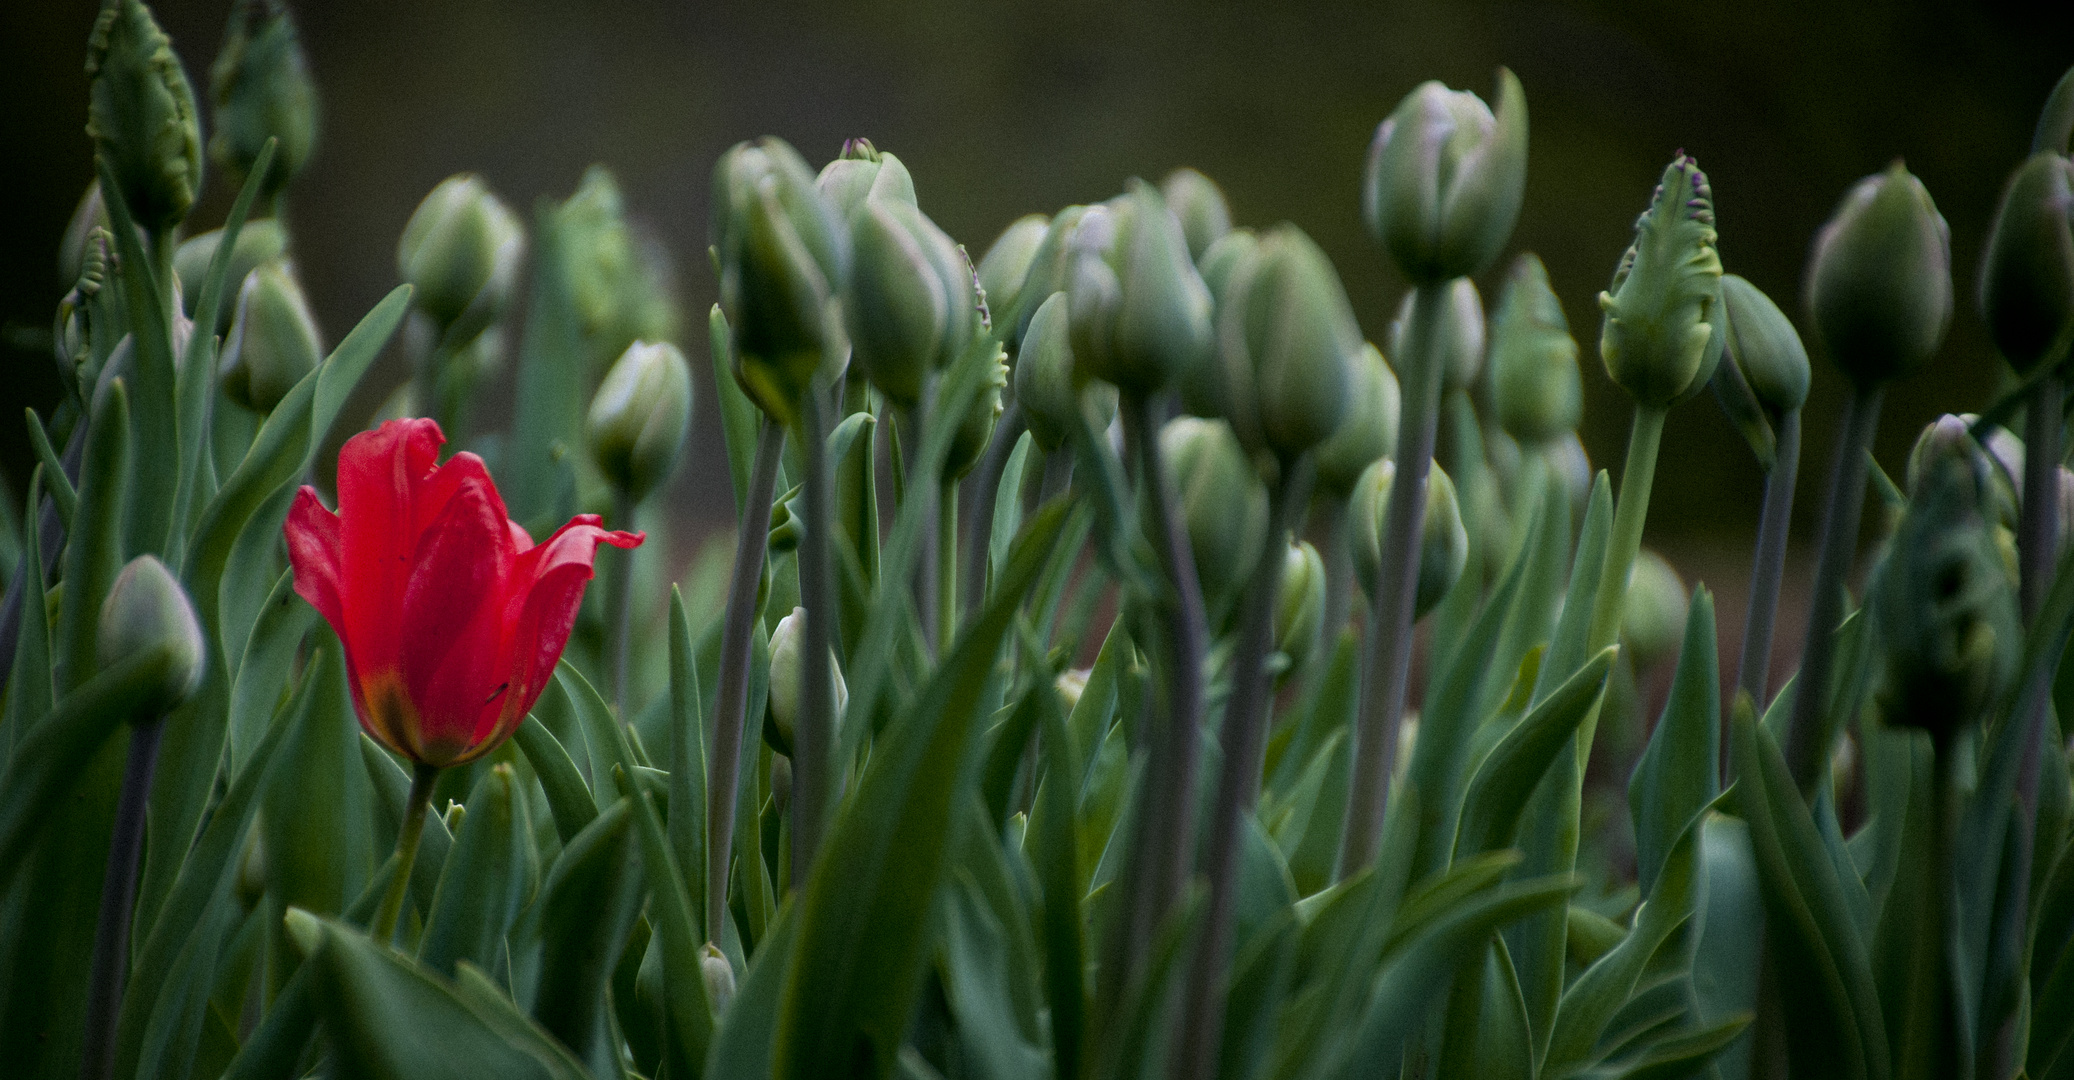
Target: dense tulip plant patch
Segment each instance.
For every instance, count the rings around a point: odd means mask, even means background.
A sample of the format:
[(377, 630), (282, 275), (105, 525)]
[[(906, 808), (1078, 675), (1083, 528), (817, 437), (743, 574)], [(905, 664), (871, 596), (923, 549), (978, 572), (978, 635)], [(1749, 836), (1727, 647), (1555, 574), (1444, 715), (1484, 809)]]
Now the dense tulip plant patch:
[[(1969, 304), (1956, 302), (1947, 230), (1926, 188), (1899, 163), (1849, 190), (1811, 248), (1803, 323), (1852, 387), (1825, 485), (1805, 648), (1782, 690), (1768, 670), (1811, 360), (1783, 306), (1723, 267), (1708, 176), (1685, 155), (1667, 165), (1603, 294), (1597, 353), (1634, 410), (1619, 486), (1583, 459), (1580, 348), (1538, 258), (1506, 253), (1528, 179), (1526, 90), (1500, 70), (1494, 102), (1428, 82), (1379, 124), (1360, 207), (1380, 252), (1412, 285), (1395, 322), (1370, 345), (1324, 252), (1296, 227), (1234, 228), (1219, 188), (1193, 171), (1009, 226), (976, 263), (928, 217), (906, 165), (860, 138), (819, 170), (775, 137), (729, 149), (713, 175), (710, 346), (738, 523), (731, 560), (669, 585), (652, 535), (693, 414), (680, 317), (600, 168), (525, 225), (474, 175), (439, 184), (399, 239), (399, 287), (328, 350), (304, 302), (280, 206), (312, 148), (317, 97), (279, 0), (240, 2), (209, 86), (213, 137), (172, 47), (140, 0), (108, 0), (89, 45), (96, 178), (60, 254), (71, 280), (54, 332), (63, 401), (26, 419), (39, 464), (10, 506), (0, 638), (0, 1076), (71, 1078), (1195, 1078), (2074, 1077), (2074, 677), (2062, 664), (2074, 618), (2064, 387), (2074, 339), (2074, 73), (2059, 85), (2006, 189)], [(1641, 546), (1661, 434), (1710, 389), (1767, 471), (1739, 662), (1723, 679), (1712, 600)], [(1934, 358), (1956, 309), (1983, 318), (2017, 388), (1983, 415), (1939, 419), (1892, 478), (1868, 454), (1886, 384)], [(344, 408), (391, 339), (416, 372), (377, 419)], [(220, 230), (185, 234), (207, 156), (242, 188)], [(473, 411), (513, 340), (516, 415), (504, 433)], [(347, 428), (333, 499), (306, 484), (333, 429)], [(1656, 714), (1634, 676), (1661, 662), (1673, 670)], [(1858, 550), (1868, 490), (1880, 544)], [(1471, 277), (1502, 275), (1490, 314)]]

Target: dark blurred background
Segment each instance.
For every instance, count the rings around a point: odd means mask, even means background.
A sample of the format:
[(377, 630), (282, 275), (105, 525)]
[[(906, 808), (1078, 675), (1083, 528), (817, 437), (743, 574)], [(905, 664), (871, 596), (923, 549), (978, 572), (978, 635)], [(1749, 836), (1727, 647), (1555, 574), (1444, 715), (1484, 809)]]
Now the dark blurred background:
[[(818, 163), (836, 154), (845, 136), (866, 135), (910, 164), (924, 209), (977, 254), (1017, 215), (1110, 196), (1133, 174), (1155, 180), (1177, 165), (1196, 165), (1223, 184), (1241, 223), (1296, 222), (1334, 257), (1369, 335), (1378, 340), (1403, 288), (1360, 230), (1357, 185), (1372, 128), (1412, 86), (1430, 77), (1489, 96), (1496, 65), (1511, 65), (1525, 83), (1532, 120), (1530, 182), (1515, 245), (1544, 257), (1586, 355), (1587, 449), (1617, 473), (1630, 410), (1596, 362), (1596, 301), (1664, 164), (1681, 148), (1695, 155), (1714, 183), (1726, 267), (1750, 278), (1795, 314), (1808, 241), (1850, 183), (1900, 157), (1925, 181), (1951, 225), (1960, 306), (1942, 356), (1889, 395), (1878, 456), (1896, 470), (1920, 425), (1939, 412), (1982, 408), (2003, 384), (1971, 300), (1979, 249), (2005, 175), (2025, 154), (2039, 104), (2074, 56), (2074, 6), (1896, 2), (1844, 5), (1775, 0), (1725, 4), (1472, 2), (1248, 4), (922, 0), (901, 4), (354, 0), (297, 7), (325, 113), (318, 152), (291, 194), (288, 216), (306, 287), (333, 342), (395, 283), (394, 239), (421, 196), (449, 173), (477, 170), (522, 213), (542, 196), (565, 197), (592, 161), (615, 169), (629, 205), (675, 257), (688, 327), (700, 330), (715, 287), (704, 253), (709, 169), (731, 142), (772, 132)], [(46, 329), (60, 293), (54, 250), (91, 171), (82, 58), (97, 5), (87, 0), (0, 3), (0, 138), (9, 211), (0, 223), (0, 470), (18, 491), (28, 456), (18, 409), (55, 400)], [(1739, 437), (1704, 396), (1674, 413), (1655, 496), (1649, 541), (1719, 588), (1732, 626), (1762, 478)], [(702, 382), (692, 456), (673, 496), (694, 534), (721, 527), (730, 505), (701, 331), (684, 342)], [(154, 6), (203, 98), (228, 0), (163, 0)], [(1818, 358), (1796, 532), (1811, 536), (1842, 380)], [(217, 225), (231, 197), (217, 173), (189, 227)]]

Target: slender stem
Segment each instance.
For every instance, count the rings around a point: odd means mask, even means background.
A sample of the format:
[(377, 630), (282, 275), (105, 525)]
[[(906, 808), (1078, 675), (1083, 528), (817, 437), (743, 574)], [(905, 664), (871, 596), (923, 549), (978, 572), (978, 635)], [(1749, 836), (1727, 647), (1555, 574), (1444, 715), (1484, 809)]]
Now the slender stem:
[(1266, 661), (1272, 648), (1274, 614), (1293, 508), (1301, 508), (1308, 493), (1311, 462), (1308, 454), (1284, 469), (1270, 491), (1269, 539), (1248, 580), (1233, 660), (1231, 686), (1220, 736), (1224, 757), (1212, 821), (1207, 868), (1210, 884), (1208, 912), (1191, 966), (1171, 1075), (1177, 1080), (1214, 1076), (1221, 1045), (1238, 881), (1238, 852), (1243, 815), (1258, 802), (1271, 693)]
[(1835, 650), (1834, 635), (1842, 620), (1847, 581), (1854, 560), (1867, 476), (1867, 458), (1876, 429), (1884, 389), (1878, 386), (1859, 386), (1846, 403), (1832, 461), (1820, 533), (1820, 553), (1785, 749), (1785, 758), (1804, 797), (1810, 796), (1824, 771), (1831, 735), (1828, 700)]
[(1631, 571), (1639, 550), (1653, 486), (1653, 477), (1667, 412), (1667, 407), (1636, 405), (1627, 456), (1618, 493), (1613, 530), (1595, 597), (1591, 630), (1587, 640), (1587, 657), (1618, 641)]
[(958, 546), (959, 488), (956, 480), (946, 480), (940, 488), (937, 522), (937, 582), (936, 637), (941, 651), (948, 652), (955, 639), (959, 608), (959, 557)]
[(833, 733), (834, 729), (831, 654), (836, 606), (830, 555), (829, 531), (833, 526), (831, 482), (826, 447), (826, 413), (819, 392), (809, 392), (800, 421), (806, 472), (804, 480), (807, 523), (797, 554), (800, 589), (806, 619), (800, 675), (802, 682), (793, 758), (791, 877), (794, 889), (803, 889), (823, 830), (830, 793)]
[(921, 474), (923, 439), (926, 431), (928, 400), (936, 388), (936, 380), (930, 379), (919, 402), (902, 414), (902, 442), (912, 447), (907, 465), (908, 474), (902, 497), (926, 500), (915, 572), (912, 583), (915, 613), (921, 625), (928, 653), (933, 659), (940, 647), (936, 616), (939, 579), (937, 565), (942, 554), (938, 532), (938, 518), (943, 508), (936, 502), (941, 488), (935, 478)]
[(1765, 491), (1751, 578), (1748, 610), (1736, 684), (1749, 695), (1761, 715), (1769, 692), (1769, 663), (1788, 540), (1800, 450), (1800, 413), (1797, 408), (1778, 418), (1776, 459), (1765, 480)]
[(1070, 484), (1074, 463), (1072, 451), (1067, 446), (1046, 454), (1038, 498), (1039, 506), (1066, 490)]
[(963, 608), (967, 618), (974, 617), (984, 602), (996, 500), (1010, 456), (1023, 431), (1022, 411), (1018, 403), (1011, 402), (996, 423), (991, 441), (974, 477), (961, 573), (966, 586)]
[(713, 940), (721, 940), (719, 928), (726, 911), (727, 884), (743, 750), (743, 734), (747, 707), (751, 643), (759, 604), (759, 587), (765, 559), (771, 505), (783, 444), (783, 428), (766, 416), (759, 429), (749, 488), (738, 527), (737, 546), (723, 628), (713, 736), (714, 754), (708, 766), (706, 927)]
[(1403, 384), (1402, 411), (1394, 457), (1396, 469), (1381, 540), (1379, 575), (1368, 623), (1369, 648), (1357, 727), (1351, 786), (1337, 874), (1343, 879), (1368, 865), (1376, 856), (1409, 682), (1424, 503), (1438, 425), (1444, 358), (1434, 349), (1447, 311), (1447, 286), (1419, 286), (1414, 293), (1400, 369)]
[(415, 859), (434, 785), (440, 770), (438, 766), (419, 763), (415, 768), (396, 847), (396, 867), (376, 914), (371, 934), (375, 941), (385, 945), (393, 940), (415, 864)]
[[(632, 631), (632, 589), (633, 567), (631, 558), (613, 559), (607, 570), (606, 599), (608, 642), (608, 661), (610, 665), (612, 701), (622, 720), (627, 720), (630, 640)], [(627, 492), (614, 489), (612, 527), (627, 530), (634, 529), (635, 503)]]
[(132, 909), (135, 898), (137, 873), (142, 850), (148, 797), (163, 729), (162, 720), (156, 718), (133, 726), (102, 893), (91, 969), (82, 1080), (106, 1080), (113, 1075), (116, 1029), (129, 961)]

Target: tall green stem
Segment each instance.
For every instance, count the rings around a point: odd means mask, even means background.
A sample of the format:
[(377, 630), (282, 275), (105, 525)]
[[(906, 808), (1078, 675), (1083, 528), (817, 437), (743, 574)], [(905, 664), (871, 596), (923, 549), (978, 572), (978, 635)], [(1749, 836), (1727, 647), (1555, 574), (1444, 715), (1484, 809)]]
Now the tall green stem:
[(91, 963), (82, 1080), (107, 1080), (114, 1072), (116, 1031), (129, 961), (131, 924), (150, 787), (163, 729), (161, 718), (133, 725), (102, 892), (94, 950)]
[(1763, 712), (1769, 687), (1769, 663), (1788, 540), (1800, 450), (1800, 410), (1794, 409), (1778, 418), (1775, 462), (1766, 475), (1764, 499), (1753, 562), (1747, 617), (1738, 668), (1737, 685), (1751, 697), (1757, 711)]
[(1636, 405), (1626, 461), (1617, 498), (1614, 524), (1594, 603), (1592, 621), (1585, 655), (1590, 657), (1618, 640), (1630, 575), (1639, 551), (1653, 486), (1653, 478), (1667, 412), (1666, 407)]
[(1794, 779), (1804, 797), (1811, 797), (1824, 769), (1833, 732), (1828, 701), (1835, 651), (1834, 635), (1842, 620), (1847, 582), (1854, 560), (1867, 477), (1867, 462), (1883, 396), (1882, 386), (1857, 386), (1846, 404), (1831, 467), (1820, 533), (1820, 552), (1800, 668), (1795, 680), (1794, 699), (1784, 754)]
[[(608, 661), (611, 679), (611, 699), (622, 720), (626, 720), (630, 642), (632, 630), (632, 558), (617, 558), (607, 567), (606, 593)], [(611, 527), (628, 531), (634, 528), (634, 502), (627, 492), (614, 488)]]
[(801, 599), (806, 615), (800, 675), (802, 682), (793, 759), (791, 878), (795, 889), (803, 888), (821, 837), (831, 790), (831, 762), (834, 725), (831, 664), (832, 630), (837, 613), (828, 538), (833, 521), (823, 393), (816, 391), (808, 393), (800, 421), (806, 472), (804, 480), (807, 523), (797, 554)]
[(938, 561), (943, 557), (939, 533), (939, 519), (942, 509), (939, 503), (940, 486), (936, 478), (921, 473), (929, 397), (936, 391), (939, 380), (931, 378), (925, 387), (920, 401), (902, 414), (901, 442), (912, 447), (907, 464), (906, 482), (899, 497), (925, 500), (917, 563), (913, 581), (915, 614), (923, 629), (924, 641), (932, 658), (944, 644), (939, 640), (937, 610), (939, 587)]
[(371, 933), (376, 942), (387, 945), (392, 942), (414, 867), (415, 859), (434, 785), (440, 770), (437, 766), (419, 763), (415, 768), (396, 847), (395, 869), (376, 914)]
[(960, 573), (966, 585), (963, 607), (967, 618), (979, 612), (985, 598), (988, 560), (993, 528), (995, 505), (1010, 456), (1023, 431), (1024, 425), (1020, 403), (1010, 402), (997, 422), (987, 450), (975, 473)]
[(959, 608), (959, 550), (958, 545), (959, 489), (956, 480), (946, 480), (941, 487), (938, 501), (937, 542), (936, 638), (940, 650), (947, 653), (955, 640)]
[(728, 874), (740, 776), (749, 683), (750, 654), (769, 529), (769, 517), (784, 439), (783, 428), (766, 416), (759, 427), (754, 462), (738, 531), (736, 553), (724, 618), (713, 737), (714, 752), (708, 766), (706, 927), (712, 940), (721, 940), (721, 919), (725, 916)]

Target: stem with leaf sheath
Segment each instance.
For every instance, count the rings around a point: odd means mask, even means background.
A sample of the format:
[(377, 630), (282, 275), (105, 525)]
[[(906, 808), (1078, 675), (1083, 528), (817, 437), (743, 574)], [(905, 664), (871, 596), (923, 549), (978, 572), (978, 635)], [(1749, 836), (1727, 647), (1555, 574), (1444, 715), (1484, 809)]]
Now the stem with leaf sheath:
[(1653, 487), (1653, 478), (1668, 408), (1637, 404), (1617, 501), (1613, 528), (1595, 599), (1585, 655), (1590, 656), (1615, 643), (1619, 637), (1630, 575), (1639, 550)]
[(396, 865), (376, 914), (371, 933), (375, 941), (386, 946), (392, 942), (414, 867), (415, 859), (434, 785), (440, 770), (438, 766), (418, 763), (415, 767), (396, 847)]
[(984, 602), (994, 519), (994, 509), (1009, 459), (1023, 431), (1022, 411), (1019, 403), (1011, 402), (997, 422), (987, 450), (978, 467), (974, 480), (961, 573), (965, 585), (964, 612), (966, 618), (976, 617)]
[(117, 1025), (129, 961), (132, 914), (143, 842), (148, 797), (163, 729), (163, 719), (156, 718), (133, 725), (102, 892), (90, 978), (82, 1080), (106, 1080), (114, 1074)]
[(803, 889), (822, 834), (831, 791), (831, 760), (834, 730), (831, 653), (836, 606), (829, 541), (833, 520), (824, 394), (818, 390), (807, 393), (800, 421), (806, 475), (804, 479), (806, 527), (796, 554), (802, 604), (806, 612), (800, 671), (802, 681), (793, 760), (791, 878), (795, 888)]
[(1751, 578), (1748, 612), (1738, 668), (1737, 686), (1751, 696), (1755, 708), (1761, 713), (1767, 703), (1770, 658), (1797, 477), (1800, 447), (1800, 411), (1794, 408), (1778, 418), (1775, 461), (1766, 476), (1764, 497)]

